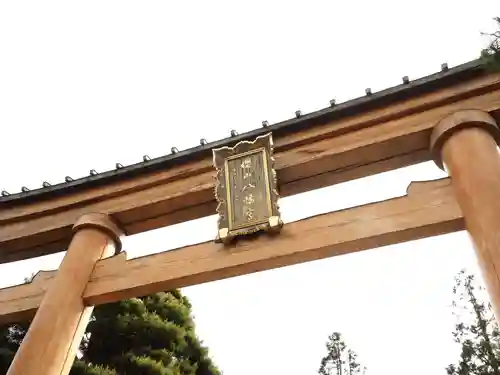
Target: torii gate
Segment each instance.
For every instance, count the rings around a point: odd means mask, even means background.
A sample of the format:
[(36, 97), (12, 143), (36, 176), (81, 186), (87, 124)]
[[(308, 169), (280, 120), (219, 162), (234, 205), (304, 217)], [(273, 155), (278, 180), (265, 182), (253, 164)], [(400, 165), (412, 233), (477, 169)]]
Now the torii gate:
[[(497, 145), (500, 140), (500, 131), (496, 122), (500, 117), (500, 74), (487, 73), (477, 60), (451, 69), (444, 65), (439, 73), (411, 82), (405, 76), (400, 86), (374, 93), (367, 89), (366, 96), (340, 104), (331, 101), (329, 108), (305, 115), (298, 111), (294, 119), (273, 125), (263, 122), (263, 128), (212, 143), (201, 142), (201, 146), (180, 152), (174, 148), (171, 155), (152, 160), (145, 156), (143, 162), (127, 167), (117, 164), (116, 170), (75, 180), (67, 176), (65, 183), (52, 186), (46, 182), (41, 189), (10, 195), (4, 191), (0, 200), (0, 263), (35, 257), (68, 249), (58, 270), (39, 273), (31, 283), (0, 290), (0, 322), (5, 323), (34, 317), (30, 328), (9, 370), (8, 375), (59, 375), (68, 373), (93, 306), (132, 297), (392, 244), (467, 229), (472, 237), (496, 316), (500, 318), (500, 155)], [(208, 242), (131, 260), (121, 250), (120, 237), (206, 216), (215, 213), (213, 149), (254, 139), (270, 132), (274, 137), (277, 178), (281, 196), (287, 196), (433, 159), (439, 167), (445, 166), (451, 177), (435, 181), (411, 183), (406, 196), (313, 217), (285, 225), (278, 236), (260, 236), (227, 244)]]

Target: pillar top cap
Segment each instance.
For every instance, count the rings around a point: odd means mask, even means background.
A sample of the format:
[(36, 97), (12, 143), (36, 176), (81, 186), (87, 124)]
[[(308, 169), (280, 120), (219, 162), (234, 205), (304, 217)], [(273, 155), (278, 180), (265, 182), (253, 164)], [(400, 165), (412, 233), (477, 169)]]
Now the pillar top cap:
[(488, 113), (482, 110), (470, 109), (465, 110), (461, 110), (448, 114), (437, 123), (433, 130), (430, 141), (430, 150), (434, 161), (439, 168), (444, 169), (442, 158), (442, 147), (446, 142), (454, 133), (467, 128), (480, 128), (488, 132), (500, 146), (500, 130), (494, 118)]
[(121, 251), (122, 243), (120, 238), (123, 234), (123, 232), (111, 217), (108, 215), (100, 213), (89, 213), (81, 216), (76, 222), (73, 227), (73, 232), (77, 231), (84, 228), (95, 228), (100, 230), (107, 234), (115, 243), (115, 253), (117, 254)]

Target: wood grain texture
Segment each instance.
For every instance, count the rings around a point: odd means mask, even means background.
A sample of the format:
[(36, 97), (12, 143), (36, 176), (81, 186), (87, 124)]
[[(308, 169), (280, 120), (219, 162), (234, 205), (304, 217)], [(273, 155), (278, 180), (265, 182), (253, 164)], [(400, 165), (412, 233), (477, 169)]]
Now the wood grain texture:
[(454, 193), (464, 215), (466, 227), (472, 238), (481, 269), (497, 320), (500, 318), (500, 153), (497, 147), (497, 141), (500, 141), (500, 131), (492, 118), (486, 114), (476, 111), (463, 111), (443, 119), (435, 130), (442, 130), (438, 137), (448, 132), (441, 149), (442, 159), (451, 177)]
[[(435, 181), (411, 183), (406, 196), (313, 217), (285, 225), (278, 237), (264, 235), (252, 240), (241, 240), (227, 248), (220, 244), (209, 242), (185, 247), (127, 261), (125, 253), (98, 262), (93, 272), (84, 294), (84, 302), (89, 305), (96, 305), (174, 288), (178, 288), (285, 266), (379, 247), (406, 241), (462, 230), (464, 226), (461, 212), (454, 198), (449, 178)], [(54, 271), (39, 274), (32, 283), (0, 290), (0, 323), (28, 318), (36, 309), (44, 293), (52, 282)]]
[[(434, 124), (448, 113), (465, 108), (475, 108), (490, 112), (500, 109), (500, 75), (489, 75), (386, 107), (354, 115), (345, 119), (320, 125), (275, 139), (276, 165), (280, 195), (285, 196), (299, 193), (427, 160), (431, 158), (428, 148), (429, 137)], [(70, 228), (78, 217), (87, 212), (101, 212), (111, 215), (123, 227), (127, 234), (133, 234), (201, 217), (215, 213), (214, 185), (212, 160), (204, 159), (126, 181), (65, 195), (58, 198), (19, 206), (0, 207), (0, 262), (13, 261), (64, 250), (71, 236)]]
[[(114, 223), (101, 214), (84, 215), (75, 227), (75, 232), (69, 248), (49, 288), (46, 288), (37, 312), (8, 370), (7, 375), (37, 375), (41, 373), (48, 375), (64, 375), (68, 374), (75, 357), (77, 349), (91, 314), (93, 307), (85, 306), (82, 296), (98, 260), (114, 254), (115, 250), (115, 245), (119, 243), (119, 232)], [(33, 284), (41, 282), (39, 277)]]

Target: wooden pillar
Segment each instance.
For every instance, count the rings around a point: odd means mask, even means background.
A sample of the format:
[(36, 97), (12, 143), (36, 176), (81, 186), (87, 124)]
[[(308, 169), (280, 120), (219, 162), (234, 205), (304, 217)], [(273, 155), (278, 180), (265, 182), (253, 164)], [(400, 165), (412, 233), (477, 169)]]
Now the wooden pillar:
[(464, 216), (466, 227), (472, 239), (485, 282), (497, 320), (500, 321), (500, 154), (497, 146), (500, 142), (500, 131), (494, 119), (488, 113), (477, 110), (463, 110), (451, 114), (442, 119), (434, 128), (431, 138), (431, 151), (438, 166), (447, 170), (450, 175), (455, 196)]
[(79, 345), (92, 311), (93, 307), (84, 306), (82, 296), (97, 260), (109, 256), (121, 250), (120, 236), (121, 232), (111, 219), (107, 216), (102, 214), (89, 214), (81, 217), (75, 225), (73, 238), (55, 277), (46, 293), (26, 335), (6, 375), (65, 375), (69, 373)]

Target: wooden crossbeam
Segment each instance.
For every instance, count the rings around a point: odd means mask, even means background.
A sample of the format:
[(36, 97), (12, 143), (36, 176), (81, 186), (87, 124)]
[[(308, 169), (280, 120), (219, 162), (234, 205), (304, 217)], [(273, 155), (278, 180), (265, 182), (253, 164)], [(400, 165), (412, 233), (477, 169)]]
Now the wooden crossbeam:
[[(275, 138), (276, 150), (276, 166), (281, 196), (287, 196), (413, 164), (431, 159), (428, 150), (430, 132), (435, 123), (448, 113), (465, 108), (475, 108), (492, 113), (500, 110), (500, 75), (487, 75), (395, 104), (384, 108), (379, 108)], [(82, 191), (72, 192), (47, 200), (18, 205), (0, 207), (0, 262), (13, 261), (60, 251), (65, 248), (71, 236), (71, 226), (83, 213), (96, 212), (110, 214), (123, 228), (127, 234), (134, 234), (209, 215), (215, 212), (213, 171), (211, 157), (206, 158), (150, 174)]]
[[(449, 178), (434, 181), (411, 183), (406, 196), (321, 215), (286, 224), (278, 237), (263, 236), (250, 240), (242, 240), (228, 248), (213, 242), (207, 242), (130, 260), (126, 260), (126, 253), (98, 262), (84, 294), (84, 302), (90, 305), (97, 305), (166, 290), (188, 286), (285, 266), (379, 247), (465, 229), (462, 215), (453, 195)], [(33, 316), (56, 271), (40, 272), (31, 283), (0, 290), (0, 323), (23, 320)]]

